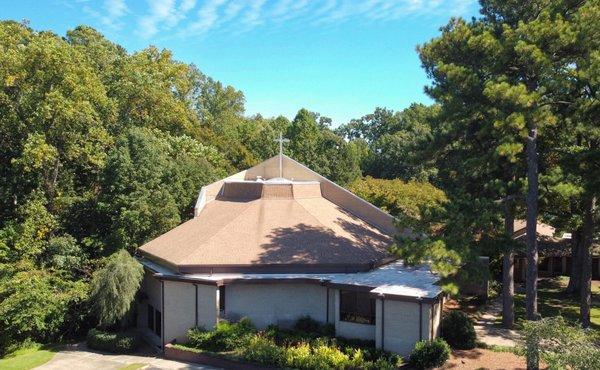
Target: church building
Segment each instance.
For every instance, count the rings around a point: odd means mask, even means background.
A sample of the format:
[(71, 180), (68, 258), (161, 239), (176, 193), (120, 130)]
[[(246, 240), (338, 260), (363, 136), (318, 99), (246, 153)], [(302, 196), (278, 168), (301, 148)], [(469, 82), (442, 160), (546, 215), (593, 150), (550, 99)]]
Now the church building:
[(427, 266), (407, 267), (388, 251), (396, 231), (393, 217), (285, 155), (279, 154), (251, 168), (203, 187), (200, 191), (195, 208), (195, 217), (142, 246), (138, 257), (145, 269), (142, 300), (138, 302), (138, 327), (146, 339), (160, 348), (171, 342), (185, 342), (188, 329), (196, 326), (211, 329), (222, 319), (234, 321), (246, 316), (260, 329), (272, 324), (289, 327), (299, 318), (306, 316), (335, 326), (336, 336), (372, 340), (378, 348), (408, 356), (417, 341), (432, 339), (439, 335), (443, 295), (437, 283), (439, 279)]

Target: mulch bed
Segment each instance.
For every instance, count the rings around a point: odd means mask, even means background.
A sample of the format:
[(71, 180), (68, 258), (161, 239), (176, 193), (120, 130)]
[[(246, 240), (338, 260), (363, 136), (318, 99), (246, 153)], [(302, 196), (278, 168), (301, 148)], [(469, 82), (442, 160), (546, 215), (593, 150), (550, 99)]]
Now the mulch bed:
[[(521, 357), (509, 352), (496, 352), (485, 349), (476, 348), (471, 350), (453, 350), (451, 357), (441, 369), (457, 369), (474, 370), (478, 369), (501, 370), (511, 370), (517, 369), (527, 370), (525, 357)], [(546, 369), (541, 363), (539, 369)]]

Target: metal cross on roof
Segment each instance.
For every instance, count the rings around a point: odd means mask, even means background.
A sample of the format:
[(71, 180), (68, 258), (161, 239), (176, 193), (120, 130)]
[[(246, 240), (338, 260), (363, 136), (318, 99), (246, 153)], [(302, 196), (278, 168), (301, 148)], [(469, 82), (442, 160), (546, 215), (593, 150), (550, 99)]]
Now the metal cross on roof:
[(291, 140), (283, 138), (283, 136), (281, 132), (280, 131), (279, 135), (280, 136), (273, 141), (275, 141), (279, 143), (279, 178), (283, 178), (282, 160), (283, 156), (283, 144), (284, 142), (288, 142)]

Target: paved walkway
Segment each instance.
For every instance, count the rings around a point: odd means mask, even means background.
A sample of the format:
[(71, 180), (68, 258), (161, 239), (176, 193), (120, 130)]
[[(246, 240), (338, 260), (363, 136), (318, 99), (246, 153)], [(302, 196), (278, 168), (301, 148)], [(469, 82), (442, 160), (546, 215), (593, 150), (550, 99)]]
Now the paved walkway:
[(506, 329), (501, 327), (498, 318), (501, 318), (502, 306), (502, 301), (498, 298), (490, 302), (484, 311), (480, 312), (475, 318), (475, 322), (474, 327), (477, 334), (477, 339), (489, 345), (512, 346), (516, 346), (521, 339), (520, 334), (515, 330)]
[(57, 352), (53, 359), (43, 365), (36, 368), (46, 370), (97, 370), (101, 369), (116, 370), (121, 369), (131, 364), (143, 364), (145, 369), (167, 369), (172, 370), (176, 369), (205, 370), (219, 370), (216, 368), (208, 366), (168, 360), (150, 354), (128, 355), (106, 354), (87, 349), (84, 344), (78, 344), (66, 348)]

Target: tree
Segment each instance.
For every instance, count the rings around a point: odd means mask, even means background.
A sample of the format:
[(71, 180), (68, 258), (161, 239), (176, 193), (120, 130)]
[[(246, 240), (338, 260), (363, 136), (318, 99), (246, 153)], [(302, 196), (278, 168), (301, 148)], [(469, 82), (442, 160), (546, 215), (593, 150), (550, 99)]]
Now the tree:
[(426, 181), (435, 176), (435, 167), (422, 154), (423, 148), (427, 146), (431, 139), (431, 125), (438, 111), (436, 106), (427, 106), (420, 104), (414, 104), (402, 111), (396, 112), (382, 108), (377, 108), (373, 113), (351, 121), (346, 125), (339, 127), (336, 132), (352, 142), (366, 142), (369, 150), (365, 155), (361, 156), (361, 167), (364, 174), (376, 177), (393, 179), (400, 178), (406, 181), (413, 179)]
[(358, 153), (341, 137), (337, 135), (327, 127), (328, 119), (302, 108), (287, 128), (285, 135), (290, 141), (285, 150), (296, 160), (303, 163), (313, 170), (342, 185), (360, 176), (360, 171)]
[(123, 327), (124, 321), (130, 309), (143, 277), (143, 267), (123, 249), (110, 256), (105, 266), (94, 273), (93, 279), (91, 285), (91, 298), (100, 326), (110, 326), (120, 321)]
[(83, 281), (73, 282), (64, 280), (57, 276), (43, 270), (15, 271), (0, 265), (0, 354), (9, 346), (17, 344), (28, 339), (41, 342), (59, 341), (69, 334), (77, 334), (80, 324), (86, 316), (85, 303), (88, 297), (87, 285)]
[(118, 139), (114, 150), (109, 153), (103, 180), (105, 191), (101, 197), (101, 208), (105, 211), (104, 216), (110, 220), (110, 242), (119, 247), (134, 249), (145, 242), (175, 227), (184, 219), (191, 217), (197, 191), (204, 185), (215, 181), (225, 173), (216, 169), (210, 162), (217, 166), (222, 164), (224, 160), (213, 148), (206, 147), (186, 136), (172, 136), (160, 131), (134, 128)]
[(459, 19), (452, 21), (442, 29), (442, 35), (418, 48), (423, 65), (434, 84), (425, 90), (439, 103), (440, 112), (432, 129), (434, 138), (430, 146), (430, 153), (435, 159), (438, 170), (438, 180), (450, 199), (451, 211), (447, 212), (445, 246), (462, 250), (463, 258), (472, 258), (484, 252), (486, 248), (499, 249), (503, 255), (503, 322), (506, 327), (511, 327), (514, 321), (513, 244), (512, 239), (515, 210), (515, 203), (520, 194), (523, 151), (522, 139), (524, 128), (523, 116), (504, 114), (509, 108), (498, 104), (494, 99), (496, 88), (490, 78), (507, 62), (490, 26), (482, 21), (465, 22)]
[(350, 191), (396, 217), (405, 217), (420, 220), (448, 201), (443, 191), (428, 183), (412, 181), (410, 182), (404, 182), (399, 179), (390, 180), (384, 179), (378, 179), (367, 176), (368, 177), (358, 179), (352, 182), (347, 186)]

